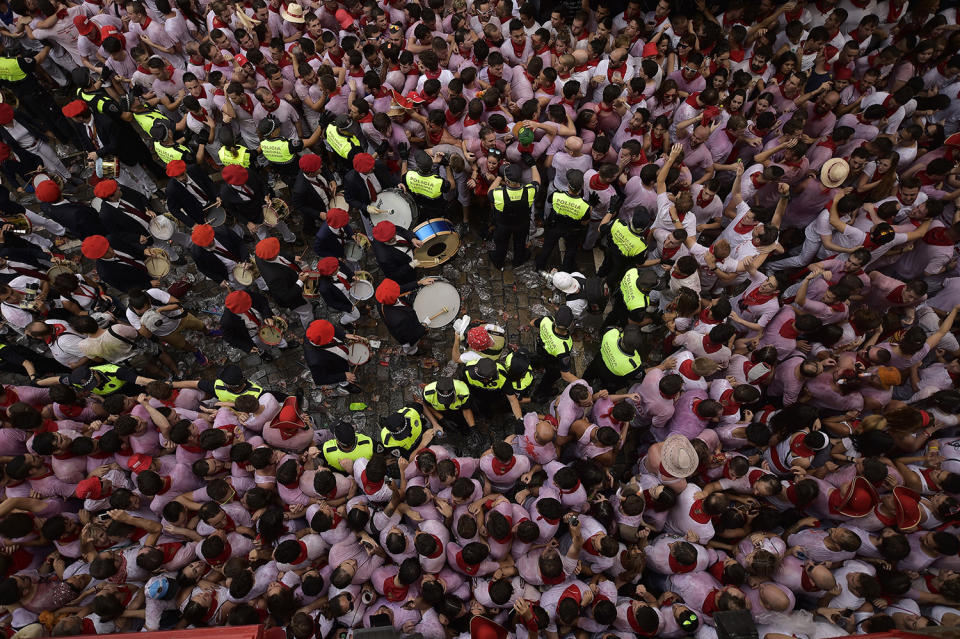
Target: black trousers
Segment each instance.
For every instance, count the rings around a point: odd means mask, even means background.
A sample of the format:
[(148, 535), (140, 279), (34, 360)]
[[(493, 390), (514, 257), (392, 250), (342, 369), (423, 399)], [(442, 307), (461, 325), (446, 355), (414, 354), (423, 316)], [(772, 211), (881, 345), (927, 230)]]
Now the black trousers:
[(533, 392), (532, 398), (535, 400), (551, 397), (555, 391), (554, 386), (557, 380), (561, 378), (562, 369), (557, 358), (545, 354), (537, 357), (537, 364), (543, 367), (544, 371), (540, 380)]
[(513, 250), (513, 267), (520, 267), (529, 257), (529, 253), (526, 248), (526, 243), (529, 230), (529, 220), (525, 220), (522, 225), (516, 224), (506, 224), (498, 223), (495, 228), (493, 237), (495, 246), (490, 256), (492, 262), (496, 268), (503, 268), (507, 252), (512, 238)]
[(537, 270), (544, 270), (551, 258), (553, 252), (561, 237), (565, 242), (565, 251), (561, 260), (562, 270), (569, 272), (574, 270), (578, 250), (583, 241), (585, 233), (583, 228), (573, 227), (569, 225), (556, 223), (551, 225), (548, 221), (548, 225), (544, 232), (542, 249), (537, 257), (536, 264)]
[(600, 381), (599, 388), (606, 389), (611, 393), (615, 393), (621, 389), (630, 385), (636, 380), (636, 372), (626, 376), (621, 376), (613, 374), (607, 367), (603, 361), (602, 356), (598, 353), (586, 368), (582, 377), (593, 387), (597, 388), (596, 382)]

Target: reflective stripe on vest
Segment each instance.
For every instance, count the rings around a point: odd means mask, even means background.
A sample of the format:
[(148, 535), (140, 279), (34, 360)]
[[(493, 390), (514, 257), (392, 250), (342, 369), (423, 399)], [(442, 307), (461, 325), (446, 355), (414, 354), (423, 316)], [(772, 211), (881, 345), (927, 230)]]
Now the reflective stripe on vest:
[(261, 142), (260, 148), (263, 155), (268, 161), (278, 164), (289, 164), (296, 156), (290, 150), (290, 145), (288, 140), (280, 138), (275, 139), (265, 140)]
[(340, 462), (346, 459), (355, 461), (361, 458), (370, 459), (374, 452), (373, 440), (369, 437), (358, 433), (356, 436), (357, 442), (353, 449), (349, 451), (342, 451), (335, 440), (331, 440), (325, 443), (323, 447), (323, 455), (326, 462), (330, 467), (342, 472), (346, 472)]
[(178, 160), (182, 160), (184, 155), (187, 151), (182, 146), (178, 145), (171, 147), (166, 147), (158, 141), (154, 141), (154, 149), (162, 163), (166, 164), (172, 161)]
[(522, 203), (524, 194), (527, 193), (527, 198), (526, 206), (532, 206), (535, 196), (535, 189), (529, 189), (525, 186), (520, 188), (502, 187), (495, 189), (493, 196), (495, 209), (500, 212), (504, 212), (506, 201), (503, 194), (506, 193), (506, 198), (510, 204), (516, 205)]
[(557, 336), (553, 329), (554, 325), (553, 319), (549, 317), (544, 317), (541, 321), (539, 327), (539, 338), (545, 352), (554, 357), (558, 357), (572, 350), (572, 336), (563, 337)]
[(618, 219), (613, 224), (611, 228), (611, 239), (625, 257), (633, 257), (639, 255), (646, 249), (646, 245), (642, 238), (637, 236), (630, 230), (628, 226)]
[(381, 430), (380, 437), (383, 446), (388, 449), (395, 448), (409, 452), (419, 439), (422, 434), (423, 429), (421, 416), (417, 410), (412, 408), (404, 408), (397, 412), (402, 414), (407, 422), (410, 426), (410, 434), (404, 439), (396, 439), (388, 429), (384, 428)]
[(436, 199), (440, 197), (442, 192), (443, 179), (435, 175), (424, 176), (415, 171), (408, 171), (404, 177), (404, 181), (410, 192), (421, 196), (428, 199)]
[(239, 397), (245, 395), (250, 395), (258, 399), (263, 392), (263, 388), (257, 385), (250, 383), (249, 389), (240, 393), (235, 393), (229, 390), (223, 380), (217, 379), (214, 384), (214, 388), (217, 399), (222, 402), (233, 402)]
[(476, 387), (488, 390), (497, 390), (502, 389), (506, 382), (506, 378), (502, 364), (497, 363), (497, 378), (490, 381), (486, 381), (475, 378), (470, 374), (478, 361), (474, 361), (466, 366), (464, 374), (469, 384)]
[(124, 386), (126, 382), (116, 377), (115, 373), (119, 369), (119, 365), (109, 364), (104, 364), (90, 367), (90, 371), (96, 371), (102, 374), (108, 380), (102, 385), (92, 390), (92, 394), (103, 396), (109, 395), (115, 392)]
[(348, 137), (341, 135), (337, 130), (335, 125), (332, 123), (327, 126), (326, 133), (326, 141), (335, 153), (345, 160), (348, 158), (352, 148), (361, 146), (358, 138), (352, 135)]
[(237, 151), (233, 152), (223, 145), (218, 152), (218, 156), (222, 165), (236, 164), (245, 168), (249, 167), (251, 159), (251, 153), (246, 147), (238, 146)]
[(639, 308), (648, 306), (649, 302), (648, 296), (639, 289), (636, 284), (639, 276), (638, 269), (634, 267), (628, 270), (621, 281), (620, 288), (624, 302), (628, 311), (632, 311)]
[(559, 215), (578, 221), (582, 220), (590, 208), (589, 204), (580, 197), (575, 197), (565, 193), (557, 192), (553, 195), (552, 209)]
[(148, 137), (152, 128), (157, 122), (162, 122), (167, 125), (172, 129), (173, 125), (167, 117), (160, 112), (155, 110), (133, 114), (134, 119), (137, 124)]
[(110, 100), (110, 98), (96, 93), (88, 93), (79, 88), (77, 91), (77, 96), (91, 107), (101, 114), (103, 113), (103, 105)]
[[(532, 369), (529, 365), (523, 376), (520, 380), (511, 380), (511, 388), (515, 391), (519, 392), (524, 390), (530, 386), (534, 380)], [(508, 371), (514, 355), (515, 354), (511, 353), (504, 359), (504, 368)]]
[(0, 80), (15, 82), (24, 80), (28, 75), (23, 71), (17, 58), (4, 57), (0, 57)]
[(470, 395), (469, 386), (465, 383), (459, 380), (454, 380), (454, 400), (448, 405), (444, 405), (440, 400), (436, 388), (437, 382), (432, 382), (425, 387), (423, 393), (423, 397), (431, 407), (440, 412), (460, 409), (469, 399)]
[(603, 335), (600, 352), (603, 361), (606, 367), (612, 374), (623, 377), (636, 371), (642, 365), (642, 361), (639, 355), (630, 356), (624, 353), (620, 348), (618, 344), (621, 334), (619, 329), (614, 328), (609, 330)]

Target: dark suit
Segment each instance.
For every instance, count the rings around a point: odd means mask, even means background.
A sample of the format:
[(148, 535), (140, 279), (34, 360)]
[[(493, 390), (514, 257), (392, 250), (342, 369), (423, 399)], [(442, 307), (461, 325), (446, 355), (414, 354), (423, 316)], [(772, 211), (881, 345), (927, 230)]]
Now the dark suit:
[(313, 250), (317, 257), (321, 259), (325, 257), (332, 256), (342, 260), (345, 256), (344, 247), (344, 243), (356, 233), (349, 224), (340, 231), (344, 234), (342, 238), (335, 235), (333, 230), (324, 222), (315, 236), (313, 246)]
[[(299, 267), (296, 271), (282, 264), (265, 261), (257, 256), (256, 264), (260, 273), (267, 285), (270, 295), (279, 306), (289, 309), (295, 309), (308, 303), (302, 295), (302, 290), (298, 283)], [(282, 257), (293, 263), (293, 257), (280, 253)]]
[[(351, 169), (344, 177), (343, 190), (344, 197), (350, 207), (359, 211), (366, 215), (366, 206), (374, 202), (375, 198), (371, 199), (365, 176)], [(398, 183), (397, 179), (390, 173), (384, 163), (378, 160), (375, 164), (373, 173), (380, 185), (381, 190), (395, 187)]]
[[(388, 306), (378, 303), (377, 308), (390, 334), (401, 344), (416, 345), (426, 333), (426, 329), (422, 324), (412, 307), (413, 294), (399, 298), (405, 302), (398, 305)], [(401, 293), (414, 291), (418, 287), (416, 283), (401, 285)]]
[[(374, 255), (385, 277), (392, 279), (402, 286), (407, 283), (415, 282), (417, 278), (415, 270), (410, 264), (410, 257), (407, 253), (396, 246), (373, 240), (372, 244)], [(397, 227), (398, 244), (405, 241), (412, 249), (413, 234), (410, 230), (402, 227)]]
[[(352, 300), (336, 285), (338, 281), (335, 276), (321, 277), (317, 284), (317, 290), (323, 298), (328, 308), (345, 313), (351, 311), (354, 305)], [(341, 264), (340, 270), (348, 281), (352, 279), (354, 274), (353, 270), (345, 264)]]
[(265, 202), (266, 188), (261, 179), (254, 173), (250, 171), (248, 180), (245, 186), (251, 190), (253, 194), (244, 197), (236, 187), (223, 183), (220, 189), (220, 195), (222, 202), (228, 213), (234, 216), (238, 222), (244, 225), (251, 221), (260, 225), (263, 221), (263, 209)]
[(349, 369), (350, 365), (347, 359), (336, 352), (338, 350), (342, 351), (341, 346), (346, 347), (345, 338), (345, 331), (336, 325), (334, 339), (330, 344), (323, 346), (316, 346), (308, 340), (303, 341), (304, 358), (316, 385), (327, 385), (340, 383), (346, 381), (346, 374)]
[(94, 112), (93, 119), (100, 147), (96, 148), (87, 131), (87, 127), (71, 120), (71, 125), (74, 129), (83, 151), (90, 152), (95, 151), (99, 157), (115, 156), (124, 164), (128, 166), (140, 164), (155, 174), (159, 171), (148, 149), (137, 132), (131, 124), (121, 120), (117, 120)]
[(42, 161), (40, 157), (30, 152), (23, 149), (8, 135), (6, 142), (11, 150), (11, 156), (0, 164), (0, 169), (12, 184), (29, 183), (32, 176), (27, 175), (41, 167)]
[(65, 200), (54, 204), (44, 203), (40, 205), (43, 215), (57, 222), (66, 228), (73, 237), (83, 239), (92, 235), (107, 235), (106, 227), (102, 223), (96, 210), (86, 205)]
[(175, 179), (169, 179), (166, 192), (167, 210), (189, 229), (194, 225), (204, 223), (206, 218), (205, 208), (215, 201), (218, 194), (217, 188), (202, 167), (198, 165), (188, 165), (186, 171), (187, 176), (199, 187), (206, 196), (205, 201), (199, 201), (193, 190), (185, 184)]
[[(101, 205), (100, 218), (104, 226), (109, 231), (108, 238), (113, 246), (115, 240), (127, 246), (146, 246), (153, 243), (148, 226), (144, 226), (133, 213), (127, 213), (119, 202), (115, 202), (104, 200)], [(138, 192), (120, 185), (121, 199), (128, 204), (146, 216), (146, 210), (150, 208), (148, 200)], [(141, 245), (140, 236), (148, 237), (147, 241)]]
[(146, 290), (151, 287), (151, 279), (145, 268), (140, 268), (119, 260), (110, 260), (98, 259), (96, 263), (97, 271), (101, 281), (124, 294), (135, 288)]
[[(228, 280), (229, 274), (225, 265), (219, 258), (213, 247), (207, 248), (191, 244), (189, 251), (198, 269), (202, 274), (215, 282), (220, 283)], [(226, 226), (222, 226), (214, 228), (215, 242), (221, 244), (228, 254), (224, 256), (236, 262), (244, 262), (250, 257), (246, 247), (239, 236)]]
[[(224, 340), (233, 347), (248, 353), (256, 346), (242, 317), (226, 309), (221, 314), (220, 325)], [(248, 291), (251, 297), (253, 309), (255, 309), (261, 322), (266, 319), (272, 317), (274, 314), (265, 296), (255, 291)]]
[(322, 215), (328, 210), (329, 206), (301, 170), (297, 175), (291, 190), (291, 199), (292, 209), (302, 216), (302, 226), (304, 237), (313, 236), (317, 231), (318, 226), (322, 221)]

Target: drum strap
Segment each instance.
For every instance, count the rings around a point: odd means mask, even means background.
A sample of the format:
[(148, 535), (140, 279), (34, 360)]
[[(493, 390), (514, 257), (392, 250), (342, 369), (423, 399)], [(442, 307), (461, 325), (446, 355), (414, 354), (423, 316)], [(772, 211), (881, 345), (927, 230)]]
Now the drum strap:
[(345, 344), (341, 342), (331, 342), (331, 344), (325, 348), (325, 350), (339, 356), (345, 360), (349, 360), (349, 347)]
[(290, 269), (299, 274), (301, 269), (294, 263), (286, 259), (281, 256), (279, 256), (273, 260), (270, 260), (271, 262), (285, 266)]
[(118, 204), (125, 212), (146, 227), (149, 227), (150, 218), (146, 213), (140, 210), (131, 204), (121, 199)]
[(349, 291), (351, 287), (349, 280), (347, 279), (341, 271), (337, 271), (336, 276), (339, 281), (342, 285), (345, 290)]
[(199, 186), (195, 184), (189, 176), (187, 176), (186, 185), (189, 191), (191, 191), (196, 199), (202, 203), (207, 202), (208, 198), (206, 194)]
[(18, 274), (28, 276), (43, 281), (47, 281), (48, 279), (46, 274), (36, 269), (25, 266), (15, 266), (13, 262), (8, 262), (9, 268)]
[(261, 322), (255, 313), (251, 309), (243, 313), (255, 326), (256, 330), (261, 326)]
[(109, 261), (120, 261), (146, 272), (148, 270), (144, 264), (132, 257), (124, 254), (116, 250), (113, 250), (116, 256), (115, 260), (106, 260)]
[(213, 247), (213, 251), (222, 256), (234, 262), (240, 262), (240, 259), (231, 252), (215, 241)]
[(137, 341), (131, 340), (120, 335), (119, 335), (113, 331), (113, 326), (107, 328), (107, 332), (113, 337), (129, 345), (133, 346), (137, 346)]

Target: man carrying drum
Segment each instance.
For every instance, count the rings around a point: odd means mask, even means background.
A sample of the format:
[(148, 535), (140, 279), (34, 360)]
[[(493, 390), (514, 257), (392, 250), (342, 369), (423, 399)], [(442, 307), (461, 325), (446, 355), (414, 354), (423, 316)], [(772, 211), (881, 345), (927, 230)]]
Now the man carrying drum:
[(303, 347), (305, 360), (311, 372), (315, 384), (319, 386), (336, 385), (341, 394), (357, 394), (362, 392), (362, 388), (356, 384), (357, 376), (350, 371), (349, 352), (349, 342), (362, 340), (359, 336), (347, 333), (326, 320), (314, 320), (307, 329)]
[[(225, 300), (225, 309), (221, 315), (220, 326), (224, 340), (232, 346), (246, 353), (258, 353), (263, 361), (273, 361), (274, 357), (270, 352), (270, 346), (264, 343), (260, 337), (260, 331), (263, 326), (271, 324), (275, 315), (266, 297), (258, 292), (238, 290), (229, 293)], [(281, 349), (288, 348), (288, 344), (284, 338), (276, 346)]]
[(427, 329), (417, 315), (412, 306), (413, 301), (409, 294), (420, 286), (426, 286), (434, 282), (434, 278), (425, 278), (417, 282), (408, 283), (402, 286), (392, 279), (384, 279), (377, 288), (375, 294), (378, 305), (378, 310), (391, 335), (400, 344), (404, 354), (413, 355), (417, 353), (419, 341), (425, 336)]
[[(360, 318), (360, 310), (355, 306), (349, 294), (355, 271), (335, 257), (324, 257), (317, 262), (316, 271), (319, 276), (315, 284), (317, 294), (323, 298), (328, 308), (342, 313), (339, 320), (342, 325), (351, 324)], [(304, 289), (306, 293), (306, 283)]]

